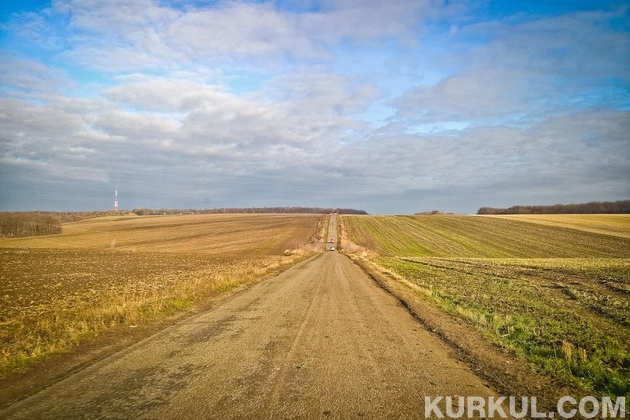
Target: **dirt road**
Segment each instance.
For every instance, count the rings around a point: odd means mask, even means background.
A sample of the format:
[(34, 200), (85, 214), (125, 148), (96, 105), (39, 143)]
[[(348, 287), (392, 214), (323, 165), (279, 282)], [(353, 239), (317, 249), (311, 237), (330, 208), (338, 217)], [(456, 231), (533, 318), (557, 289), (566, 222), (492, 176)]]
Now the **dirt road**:
[(334, 251), (337, 246), (337, 218), (335, 214), (331, 214), (329, 218), (328, 234), (325, 247), (326, 251)]
[(325, 252), (239, 294), (213, 310), (170, 328), (82, 371), (0, 412), (0, 418), (121, 418), (172, 419), (241, 418), (424, 418), (424, 396), (457, 395), (488, 396), (493, 393), (462, 364), (450, 357), (447, 348), (412, 319), (396, 300), (381, 289), (346, 257), (336, 252)]

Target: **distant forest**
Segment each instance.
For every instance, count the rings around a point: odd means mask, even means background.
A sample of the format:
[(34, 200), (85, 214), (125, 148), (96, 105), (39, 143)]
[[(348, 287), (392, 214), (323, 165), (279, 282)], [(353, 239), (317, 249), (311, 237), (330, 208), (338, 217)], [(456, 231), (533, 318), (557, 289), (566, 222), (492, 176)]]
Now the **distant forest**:
[(62, 222), (60, 218), (52, 214), (35, 212), (14, 212), (12, 213), (0, 213), (0, 237), (20, 237), (46, 235), (61, 233), (62, 229)]
[(62, 233), (62, 223), (78, 221), (97, 217), (135, 214), (140, 215), (165, 215), (188, 214), (266, 213), (299, 213), (322, 214), (334, 213), (345, 214), (368, 214), (364, 210), (332, 208), (304, 207), (265, 207), (263, 208), (226, 208), (197, 210), (191, 209), (162, 209), (158, 210), (148, 209), (135, 209), (130, 212), (122, 210), (118, 212), (112, 210), (108, 211), (74, 212), (0, 212), (0, 237), (23, 237), (55, 234)]
[(293, 213), (316, 214), (327, 214), (331, 213), (346, 214), (369, 214), (364, 210), (337, 208), (303, 207), (250, 207), (248, 208), (222, 208), (197, 210), (193, 209), (162, 209), (158, 210), (148, 209), (135, 209), (131, 212), (140, 215), (151, 215), (174, 214), (216, 214), (239, 213)]
[(520, 205), (507, 208), (501, 208), (481, 207), (476, 214), (485, 215), (508, 214), (626, 214), (630, 213), (630, 200), (623, 200), (614, 202), (592, 202), (580, 204), (558, 204), (546, 206), (524, 206)]

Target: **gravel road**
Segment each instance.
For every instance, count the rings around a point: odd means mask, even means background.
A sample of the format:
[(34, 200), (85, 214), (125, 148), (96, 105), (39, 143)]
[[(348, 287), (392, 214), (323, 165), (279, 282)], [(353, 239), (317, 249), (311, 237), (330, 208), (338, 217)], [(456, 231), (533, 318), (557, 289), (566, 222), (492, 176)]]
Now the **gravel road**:
[(325, 246), (326, 251), (334, 251), (337, 246), (337, 218), (335, 214), (331, 215), (329, 219), (328, 233), (326, 243), (326, 248)]
[(325, 252), (288, 270), (282, 274), (243, 291), (211, 311), (171, 327), (108, 358), (0, 412), (0, 418), (121, 418), (172, 419), (237, 418), (424, 418), (424, 396), (457, 395), (486, 396), (495, 395), (462, 364), (452, 358), (447, 348), (413, 319), (397, 301), (380, 288), (358, 267), (338, 252)]

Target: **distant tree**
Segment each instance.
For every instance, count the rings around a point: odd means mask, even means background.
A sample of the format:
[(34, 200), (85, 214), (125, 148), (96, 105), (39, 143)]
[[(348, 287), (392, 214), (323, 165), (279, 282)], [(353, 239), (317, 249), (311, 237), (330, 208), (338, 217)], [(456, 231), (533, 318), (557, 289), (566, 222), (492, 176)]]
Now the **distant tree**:
[(630, 214), (630, 200), (622, 200), (613, 202), (592, 202), (580, 204), (558, 204), (547, 206), (515, 206), (507, 208), (503, 208), (481, 207), (476, 214), (484, 215), (499, 214)]
[(193, 209), (168, 209), (154, 210), (145, 208), (132, 210), (133, 213), (140, 215), (165, 214), (213, 214), (240, 213), (251, 214), (274, 213), (286, 213), (309, 214), (326, 214), (336, 212), (340, 214), (367, 214), (366, 210), (331, 208), (307, 207), (248, 207), (246, 208), (226, 208), (204, 209), (199, 210)]

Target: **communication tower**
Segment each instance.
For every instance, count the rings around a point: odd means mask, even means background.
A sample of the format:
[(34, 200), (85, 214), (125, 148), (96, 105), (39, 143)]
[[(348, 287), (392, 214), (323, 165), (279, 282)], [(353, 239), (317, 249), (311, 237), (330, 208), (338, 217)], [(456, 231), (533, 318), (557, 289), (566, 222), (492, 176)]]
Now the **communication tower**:
[(114, 204), (114, 211), (118, 212), (118, 193), (117, 184), (115, 187)]

